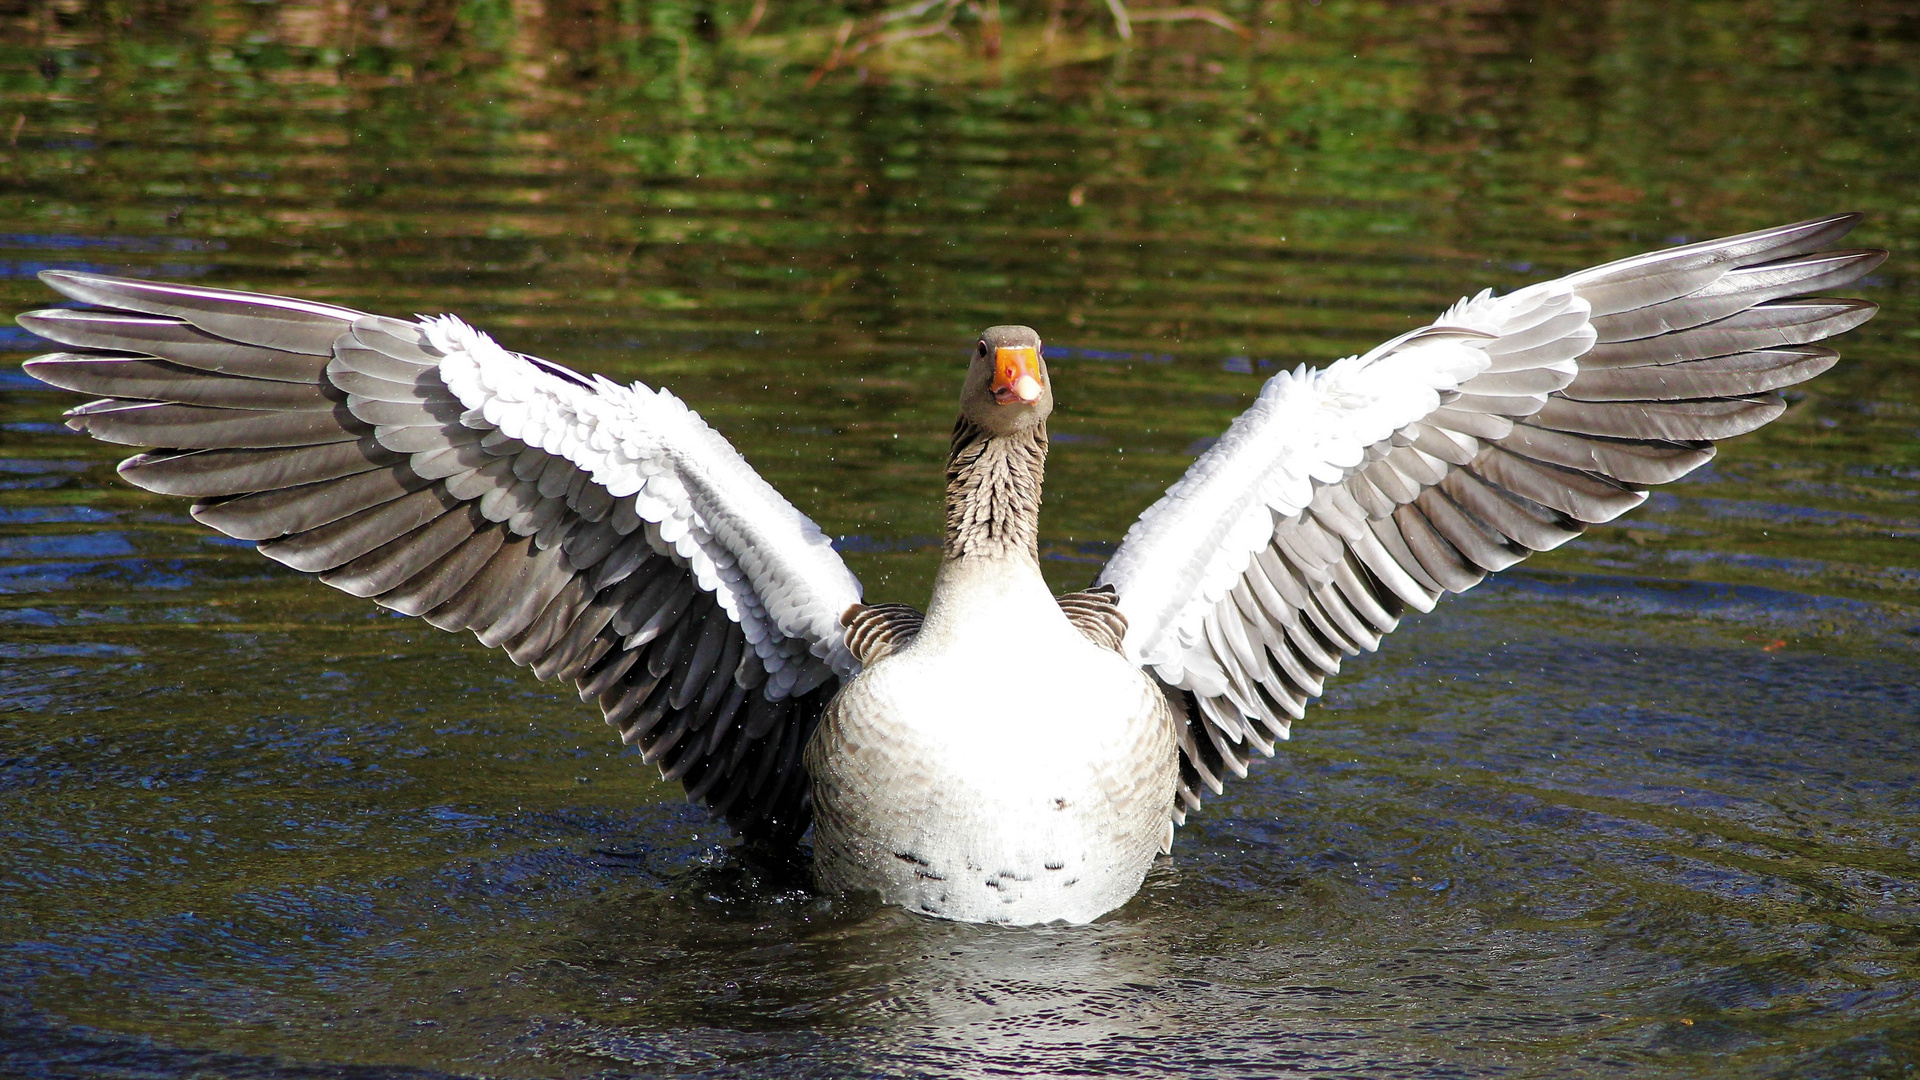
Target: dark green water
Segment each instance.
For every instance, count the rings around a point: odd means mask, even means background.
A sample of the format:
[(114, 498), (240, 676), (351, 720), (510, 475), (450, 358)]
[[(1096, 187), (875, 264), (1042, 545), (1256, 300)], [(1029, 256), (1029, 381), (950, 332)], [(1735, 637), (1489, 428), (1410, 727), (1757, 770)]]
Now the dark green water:
[(1009, 930), (947, 925), (757, 880), (727, 857), (728, 840), (616, 742), (592, 710), (483, 649), (306, 582), (113, 477), (114, 454), (57, 425), (68, 400), (19, 374), (31, 337), (0, 338), (0, 533), (0, 1074), (34, 1077), (407, 1076), (1915, 1076), (1920, 1066), (1920, 3), (1767, 2), (1226, 3), (1253, 42), (1198, 24), (1148, 25), (1121, 51), (1097, 4), (1065, 3), (1046, 53), (1043, 6), (1004, 2), (1006, 51), (985, 60), (978, 24), (849, 63), (808, 89), (843, 9), (776, 0), (747, 40), (747, 3), (28, 3), (0, 9), (0, 311), (48, 304), (34, 271), (65, 266), (296, 293), (390, 313), (457, 311), (524, 352), (674, 388), (835, 536), (875, 599), (924, 600), (958, 363), (979, 325), (1021, 320), (1047, 336), (1061, 399), (1043, 535), (1056, 584), (1083, 585), (1131, 520), (1280, 366), (1326, 362), (1424, 322), (1464, 292), (1519, 284), (1646, 248), (1850, 208), (1871, 214), (1855, 238), (1896, 254), (1855, 292), (1885, 306), (1783, 418), (1631, 515), (1411, 622), (1334, 686), (1279, 755), (1195, 818), (1137, 900), (1092, 928)]

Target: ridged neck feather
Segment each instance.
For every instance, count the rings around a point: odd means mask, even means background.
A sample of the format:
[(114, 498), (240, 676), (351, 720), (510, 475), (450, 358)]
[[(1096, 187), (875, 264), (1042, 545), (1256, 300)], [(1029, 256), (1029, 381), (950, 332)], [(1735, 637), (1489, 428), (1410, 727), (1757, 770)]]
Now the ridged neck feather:
[(1037, 536), (1040, 500), (1048, 438), (1044, 421), (1004, 435), (992, 435), (963, 415), (956, 421), (947, 471), (945, 558), (952, 560), (967, 558), (1004, 558), (1020, 553), (1037, 564)]

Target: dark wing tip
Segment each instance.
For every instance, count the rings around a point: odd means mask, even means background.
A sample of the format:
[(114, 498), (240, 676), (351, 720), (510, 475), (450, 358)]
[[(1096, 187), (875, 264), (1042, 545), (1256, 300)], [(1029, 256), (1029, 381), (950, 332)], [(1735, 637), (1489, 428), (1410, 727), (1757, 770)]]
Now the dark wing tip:
[(335, 320), (350, 323), (365, 317), (365, 313), (322, 301), (206, 285), (158, 281), (69, 270), (41, 270), (37, 276), (44, 284), (73, 299), (104, 306), (180, 318), (201, 325), (194, 315), (257, 316), (263, 314), (302, 322)]
[(58, 281), (74, 279), (97, 279), (114, 280), (111, 276), (95, 274), (81, 271), (58, 269), (44, 269), (37, 273), (38, 279), (49, 284)]
[(1866, 219), (1866, 212), (1848, 211), (1831, 214), (1778, 227), (1775, 231), (1784, 234), (1819, 232), (1827, 234), (1822, 242), (1832, 242), (1844, 236)]
[(91, 298), (83, 294), (91, 288), (108, 288), (116, 286), (137, 286), (147, 284), (137, 279), (74, 270), (49, 269), (38, 272), (37, 278), (46, 285), (71, 298), (91, 302)]

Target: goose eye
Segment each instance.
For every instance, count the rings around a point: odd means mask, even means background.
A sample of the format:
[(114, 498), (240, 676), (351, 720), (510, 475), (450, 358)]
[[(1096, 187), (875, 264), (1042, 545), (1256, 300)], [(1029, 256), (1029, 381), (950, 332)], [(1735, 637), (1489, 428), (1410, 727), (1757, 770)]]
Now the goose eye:
[(987, 355), (988, 351), (987, 343), (983, 340), (981, 340), (978, 345), (978, 354), (983, 357)]

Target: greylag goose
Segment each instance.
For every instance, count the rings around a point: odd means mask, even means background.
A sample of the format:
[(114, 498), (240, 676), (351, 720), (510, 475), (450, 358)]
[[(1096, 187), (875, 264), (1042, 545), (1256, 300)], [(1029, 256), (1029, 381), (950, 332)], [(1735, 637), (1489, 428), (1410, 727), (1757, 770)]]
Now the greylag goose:
[(1038, 515), (1053, 389), (1041, 338), (1024, 326), (995, 326), (981, 335), (964, 379), (947, 474), (945, 552), (927, 610), (861, 602), (861, 588), (825, 535), (678, 398), (509, 351), (451, 315), (404, 321), (305, 300), (54, 270), (41, 279), (85, 307), (20, 315), (29, 331), (76, 349), (28, 361), (33, 377), (100, 398), (70, 410), (67, 424), (107, 442), (149, 447), (118, 467), (133, 485), (193, 499), (194, 518), (334, 587), (449, 630), (467, 629), (543, 679), (569, 680), (643, 756), (745, 836), (793, 850), (811, 825), (816, 881), (944, 918), (1000, 923), (1087, 922), (1126, 902), (1190, 811), (1274, 747), (1347, 656), (1375, 648), (1402, 617), (1638, 505), (1648, 490), (1708, 462), (1716, 441), (1757, 428), (1786, 408), (1776, 392), (1828, 369), (1837, 354), (1814, 343), (1866, 322), (1874, 304), (1802, 296), (1854, 281), (1886, 258), (1879, 250), (1828, 250), (1859, 218), (1844, 214), (1625, 259), (1499, 296), (1481, 291), (1427, 326), (1321, 369), (1283, 372), (1133, 527), (1088, 591), (1053, 597), (1037, 565)]

